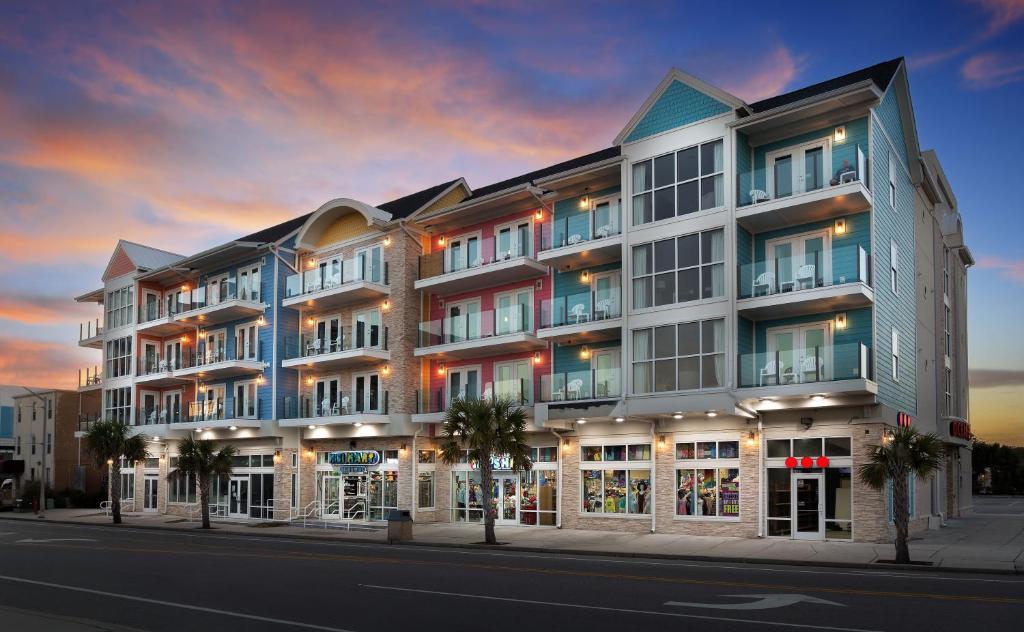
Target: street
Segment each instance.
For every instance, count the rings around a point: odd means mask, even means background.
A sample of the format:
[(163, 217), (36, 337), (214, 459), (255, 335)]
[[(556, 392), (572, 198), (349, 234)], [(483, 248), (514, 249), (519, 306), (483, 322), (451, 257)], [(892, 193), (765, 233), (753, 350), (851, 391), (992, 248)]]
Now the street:
[[(691, 625), (726, 630), (788, 629), (905, 631), (925, 628), (1014, 629), (1024, 614), (1024, 580), (1013, 576), (651, 560), (407, 546), (311, 541), (273, 537), (243, 537), (194, 532), (177, 532), (0, 520), (0, 609), (17, 609), (140, 630), (322, 630), (367, 632), (381, 629), (596, 630), (673, 629)], [(34, 629), (55, 629), (42, 623)]]

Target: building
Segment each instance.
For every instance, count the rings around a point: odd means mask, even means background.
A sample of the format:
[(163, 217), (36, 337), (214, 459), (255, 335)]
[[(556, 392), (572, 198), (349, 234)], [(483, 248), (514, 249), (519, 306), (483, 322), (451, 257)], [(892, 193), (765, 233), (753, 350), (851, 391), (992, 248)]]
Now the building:
[(13, 397), (17, 394), (24, 392), (19, 386), (0, 386), (0, 461), (12, 459), (15, 451), (14, 426), (14, 404)]
[[(905, 63), (900, 58), (752, 104), (673, 68), (607, 149), (477, 189), (459, 178), (377, 206), (342, 197), (313, 212), (195, 255), (182, 256), (120, 241), (103, 276), (103, 287), (77, 299), (103, 305), (103, 323), (83, 327), (82, 344), (103, 349), (103, 367), (83, 372), (80, 389), (103, 392), (103, 417), (123, 419), (151, 438), (150, 459), (124, 466), (123, 495), (139, 512), (196, 513), (194, 482), (173, 478), (177, 441), (190, 434), (240, 447), (234, 472), (213, 485), (215, 516), (284, 519), (313, 515), (341, 520), (378, 520), (394, 509), (409, 509), (419, 521), (477, 522), (483, 517), (479, 473), (468, 459), (449, 467), (438, 458), (438, 423), (457, 398), (511, 396), (527, 410), (534, 468), (518, 474), (496, 458), (497, 523), (642, 532), (875, 541), (891, 538), (891, 495), (858, 484), (854, 467), (901, 423), (940, 434), (949, 446), (945, 471), (912, 487), (915, 529), (970, 509), (963, 473), (970, 470), (966, 391), (966, 267), (971, 264), (954, 198), (934, 153), (919, 150)], [(949, 261), (949, 290), (940, 295), (944, 261)]]

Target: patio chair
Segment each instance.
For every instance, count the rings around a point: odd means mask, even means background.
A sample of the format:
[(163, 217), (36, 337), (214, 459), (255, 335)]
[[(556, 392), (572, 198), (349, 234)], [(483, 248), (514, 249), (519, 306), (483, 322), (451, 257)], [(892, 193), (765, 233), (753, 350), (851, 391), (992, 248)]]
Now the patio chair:
[(753, 189), (749, 191), (749, 195), (751, 199), (751, 204), (756, 204), (761, 202), (768, 201), (770, 198), (767, 192), (759, 189)]
[(760, 370), (759, 381), (759, 386), (764, 386), (768, 378), (776, 378), (776, 384), (780, 384), (784, 368), (778, 365), (774, 359), (768, 361), (764, 367)]
[(320, 353), (322, 343), (320, 339), (316, 338), (308, 343), (306, 349), (306, 355), (315, 355)]
[(574, 320), (576, 325), (587, 320), (587, 316), (585, 313), (586, 308), (583, 304), (579, 303), (574, 305), (570, 311), (570, 315)]
[(774, 273), (768, 272), (764, 272), (758, 275), (752, 286), (752, 296), (758, 296), (758, 288), (764, 288), (766, 296), (767, 295), (772, 293), (775, 283), (775, 278)]
[(493, 399), (493, 393), (492, 384), (488, 383), (483, 393), (483, 400), (489, 400)]
[(595, 230), (595, 238), (604, 238), (608, 237), (611, 233), (612, 229), (610, 225), (603, 225)]
[(804, 283), (807, 282), (807, 287), (811, 288), (815, 287), (815, 266), (812, 264), (806, 264), (798, 267), (795, 277), (796, 282), (801, 289), (805, 287)]
[(577, 234), (573, 234), (568, 237), (567, 241), (568, 245), (574, 245), (583, 241), (582, 235)]
[(839, 184), (845, 184), (857, 181), (857, 173), (854, 171), (847, 171), (840, 175)]
[(340, 414), (348, 414), (349, 408), (350, 398), (344, 395), (341, 399), (341, 403)]
[(596, 302), (596, 311), (600, 313), (602, 319), (606, 319), (611, 317), (612, 309), (612, 299), (602, 299)]
[(570, 399), (580, 399), (583, 383), (582, 379), (575, 379), (568, 382), (566, 388), (567, 392)]
[(813, 382), (817, 381), (823, 377), (824, 366), (823, 362), (819, 363), (819, 359), (814, 356), (803, 356), (800, 361), (800, 377), (803, 382)]

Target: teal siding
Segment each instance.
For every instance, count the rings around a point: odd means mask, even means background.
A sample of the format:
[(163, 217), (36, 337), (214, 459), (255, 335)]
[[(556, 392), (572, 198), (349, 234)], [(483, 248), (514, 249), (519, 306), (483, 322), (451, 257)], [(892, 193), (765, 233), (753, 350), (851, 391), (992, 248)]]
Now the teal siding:
[(748, 136), (742, 132), (736, 132), (736, 166), (738, 189), (737, 193), (738, 205), (742, 206), (750, 203), (751, 199), (749, 193), (752, 187), (754, 181), (753, 166), (753, 150), (749, 143)]
[(749, 358), (754, 349), (755, 327), (755, 323), (747, 318), (741, 316), (737, 318), (737, 352), (741, 360), (739, 364), (740, 378), (740, 384), (749, 384), (753, 382), (753, 361), (743, 361), (742, 358)]
[[(555, 345), (554, 352), (554, 360), (553, 373), (564, 373), (590, 370), (591, 362), (589, 358), (585, 359), (580, 357), (580, 352), (582, 345)], [(586, 345), (592, 350), (621, 347), (621, 343), (618, 339), (593, 343)]]
[[(870, 213), (864, 213), (846, 216), (847, 231), (844, 235), (832, 235), (832, 284), (852, 282), (857, 278), (858, 258), (858, 246), (862, 246), (867, 253), (871, 254), (871, 224)], [(754, 274), (750, 274), (748, 269), (745, 275), (741, 267), (741, 282), (746, 279), (746, 285), (740, 285), (741, 296), (751, 291), (752, 278), (765, 271), (767, 260), (766, 242), (775, 239), (834, 227), (835, 220), (830, 219), (818, 222), (785, 228), (755, 235), (753, 252)], [(739, 256), (740, 266), (746, 262)]]
[(679, 81), (673, 81), (627, 136), (623, 142), (632, 142), (682, 126), (729, 112), (732, 108), (728, 105)]
[[(898, 101), (895, 90), (890, 88), (875, 110), (886, 132), (895, 145), (899, 158), (904, 165), (908, 164), (907, 148), (905, 142), (902, 119), (900, 113)], [(887, 182), (887, 176), (880, 182)]]
[[(285, 297), (286, 291), (286, 278), (295, 272), (279, 261), (275, 261), (278, 281), (278, 289), (275, 303), (277, 307), (276, 322), (278, 335), (277, 348), (277, 361), (273, 367), (274, 379), (277, 386), (276, 419), (286, 418), (286, 413), (298, 411), (299, 379), (299, 369), (282, 367), (281, 362), (286, 356), (286, 347), (288, 338), (297, 336), (300, 329), (300, 314), (299, 310), (281, 307), (281, 303)], [(290, 403), (291, 411), (286, 403)]]
[[(556, 201), (553, 208), (553, 222), (549, 225), (545, 225), (544, 231), (550, 230), (550, 242), (546, 234), (544, 238), (546, 243), (556, 246), (564, 244), (570, 235), (579, 235), (586, 239), (592, 239), (592, 230), (591, 219), (589, 208), (580, 208), (578, 196)], [(619, 193), (621, 189), (618, 185), (601, 190), (588, 193), (591, 198), (598, 198)], [(620, 201), (619, 208), (618, 226), (622, 227), (622, 205)]]
[[(866, 117), (831, 126), (757, 147), (754, 151), (754, 188), (767, 190), (766, 177), (766, 154), (778, 150), (807, 143), (827, 137), (831, 138), (837, 126), (842, 125), (846, 127), (847, 136), (845, 142), (832, 144), (832, 173), (827, 174), (826, 182), (845, 160), (849, 160), (851, 165), (857, 166), (857, 150), (859, 146), (866, 157), (870, 155), (869, 148), (868, 119)], [(741, 194), (749, 194), (749, 187), (746, 191), (741, 189)], [(749, 203), (749, 195), (745, 201)]]
[[(557, 299), (580, 293), (589, 293), (591, 286), (589, 282), (582, 282), (582, 275), (585, 270), (574, 270), (566, 272), (555, 271), (554, 275), (553, 296)], [(620, 262), (614, 262), (585, 269), (592, 275), (603, 272), (621, 270), (622, 267)]]
[[(877, 248), (873, 258), (876, 314), (876, 376), (879, 386), (879, 398), (881, 402), (896, 409), (915, 414), (917, 409), (916, 394), (916, 306), (914, 192), (908, 173), (899, 165), (894, 169), (896, 184), (896, 208), (890, 206), (888, 192), (890, 147), (878, 123), (875, 123), (872, 168), (873, 194), (873, 217)], [(901, 377), (898, 383), (892, 379), (891, 333), (894, 327), (899, 332)], [(890, 285), (890, 241), (895, 241), (898, 248), (898, 295), (892, 293)]]
[(744, 288), (750, 289), (754, 278), (753, 273), (754, 252), (753, 248), (754, 242), (754, 238), (752, 234), (741, 226), (737, 225), (737, 253), (738, 281), (742, 297)]
[[(579, 216), (586, 216), (590, 209), (580, 209), (579, 202), (580, 197), (573, 197), (554, 202), (554, 218), (557, 220)], [(614, 186), (587, 194), (593, 198), (598, 198), (620, 192), (620, 186)], [(620, 223), (622, 218), (620, 216)]]

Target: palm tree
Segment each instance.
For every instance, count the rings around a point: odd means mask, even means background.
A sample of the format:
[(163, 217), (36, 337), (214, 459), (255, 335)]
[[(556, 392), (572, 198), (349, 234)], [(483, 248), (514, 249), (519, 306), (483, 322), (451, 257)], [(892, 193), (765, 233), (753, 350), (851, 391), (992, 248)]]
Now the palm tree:
[(910, 562), (908, 542), (909, 536), (909, 479), (911, 474), (924, 479), (942, 467), (944, 449), (942, 440), (934, 434), (923, 434), (911, 427), (900, 427), (890, 434), (883, 435), (883, 444), (871, 446), (868, 461), (858, 468), (858, 477), (862, 482), (877, 490), (882, 490), (890, 480), (893, 492), (893, 519), (896, 531), (895, 547), (896, 551), (896, 563), (905, 564)]
[(530, 458), (530, 449), (525, 440), (526, 417), (522, 408), (511, 399), (505, 398), (482, 400), (459, 399), (452, 403), (447, 412), (442, 427), (442, 440), (440, 451), (442, 461), (449, 465), (459, 462), (463, 450), (468, 450), (469, 460), (478, 464), (481, 480), (484, 512), (485, 540), (486, 544), (497, 544), (494, 529), (497, 508), (492, 496), (492, 456), (508, 456), (513, 471), (529, 470), (532, 466)]
[(228, 445), (216, 450), (213, 441), (196, 439), (190, 436), (182, 441), (179, 445), (179, 452), (176, 472), (168, 475), (168, 477), (186, 475), (198, 481), (200, 498), (202, 522), (202, 529), (210, 529), (209, 498), (209, 487), (211, 477), (231, 473), (234, 457), (238, 452), (234, 446)]
[(121, 468), (120, 461), (122, 457), (129, 462), (144, 460), (148, 456), (146, 448), (146, 437), (142, 434), (132, 434), (132, 427), (123, 422), (115, 420), (107, 421), (94, 422), (85, 436), (87, 448), (94, 458), (98, 467), (102, 469), (107, 465), (108, 479), (108, 486), (111, 496), (111, 510), (114, 524), (121, 524)]

